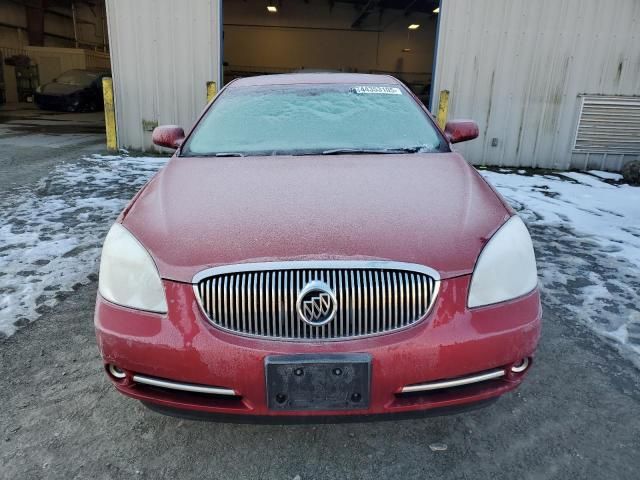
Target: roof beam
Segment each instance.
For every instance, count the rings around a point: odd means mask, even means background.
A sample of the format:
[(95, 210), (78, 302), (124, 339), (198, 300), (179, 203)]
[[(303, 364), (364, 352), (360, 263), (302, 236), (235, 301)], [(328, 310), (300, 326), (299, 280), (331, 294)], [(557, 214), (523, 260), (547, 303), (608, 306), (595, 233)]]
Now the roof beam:
[(407, 16), (412, 12), (413, 8), (417, 2), (417, 0), (411, 0), (405, 8), (404, 11), (404, 15)]
[(361, 10), (358, 16), (354, 21), (351, 26), (351, 28), (359, 28), (364, 20), (368, 17), (371, 12), (372, 12), (379, 2), (379, 0), (368, 0), (364, 7)]

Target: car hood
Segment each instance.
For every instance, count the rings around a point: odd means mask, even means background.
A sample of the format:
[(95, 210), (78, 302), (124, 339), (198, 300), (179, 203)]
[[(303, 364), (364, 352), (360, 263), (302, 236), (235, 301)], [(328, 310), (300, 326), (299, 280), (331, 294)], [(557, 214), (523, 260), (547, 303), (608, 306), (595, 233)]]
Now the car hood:
[(151, 253), (163, 278), (190, 283), (194, 274), (208, 267), (245, 262), (322, 259), (373, 259), (417, 263), (434, 268), (444, 279), (470, 273), (484, 244), (511, 214), (503, 202), (474, 169), (457, 153), (396, 155), (284, 156), (209, 158), (175, 157), (147, 185), (121, 217), (123, 223)]

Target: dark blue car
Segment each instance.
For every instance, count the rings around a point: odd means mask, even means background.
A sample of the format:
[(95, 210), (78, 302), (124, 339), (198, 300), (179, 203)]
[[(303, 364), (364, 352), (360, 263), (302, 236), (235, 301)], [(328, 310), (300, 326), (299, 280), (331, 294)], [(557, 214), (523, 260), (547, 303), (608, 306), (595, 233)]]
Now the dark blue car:
[(98, 111), (103, 109), (102, 78), (110, 75), (110, 71), (102, 69), (75, 69), (65, 72), (51, 82), (37, 88), (34, 98), (36, 104), (40, 109), (76, 112)]

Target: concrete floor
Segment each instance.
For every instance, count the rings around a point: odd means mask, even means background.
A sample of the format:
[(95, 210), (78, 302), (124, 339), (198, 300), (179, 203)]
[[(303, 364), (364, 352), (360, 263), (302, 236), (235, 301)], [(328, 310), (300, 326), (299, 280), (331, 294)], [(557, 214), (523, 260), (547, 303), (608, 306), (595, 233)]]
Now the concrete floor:
[(104, 112), (82, 113), (70, 113), (38, 110), (33, 104), (21, 103), (0, 106), (0, 179), (0, 193), (10, 188), (33, 183), (47, 174), (53, 166), (63, 162), (73, 161), (85, 154), (98, 153), (105, 149), (104, 120)]

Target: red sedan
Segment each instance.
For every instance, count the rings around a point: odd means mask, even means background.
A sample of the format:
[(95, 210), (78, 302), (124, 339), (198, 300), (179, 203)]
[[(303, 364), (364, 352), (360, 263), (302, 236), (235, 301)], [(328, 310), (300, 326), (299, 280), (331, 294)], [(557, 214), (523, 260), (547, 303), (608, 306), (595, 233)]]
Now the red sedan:
[(440, 413), (482, 405), (517, 387), (527, 374), (540, 334), (541, 310), (533, 245), (525, 225), (494, 189), (451, 148), (453, 143), (476, 138), (479, 129), (473, 121), (450, 121), (442, 132), (428, 111), (402, 83), (389, 76), (345, 74), (292, 74), (240, 79), (227, 85), (207, 108), (188, 135), (176, 126), (157, 127), (152, 136), (156, 144), (177, 149), (170, 161), (131, 201), (107, 235), (102, 254), (95, 322), (98, 342), (108, 376), (119, 391), (165, 413), (205, 414), (251, 421), (317, 419), (312, 417), (358, 418), (400, 413)]

